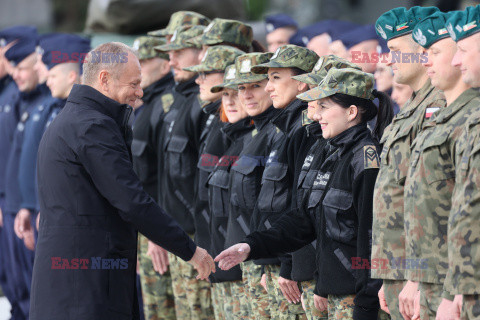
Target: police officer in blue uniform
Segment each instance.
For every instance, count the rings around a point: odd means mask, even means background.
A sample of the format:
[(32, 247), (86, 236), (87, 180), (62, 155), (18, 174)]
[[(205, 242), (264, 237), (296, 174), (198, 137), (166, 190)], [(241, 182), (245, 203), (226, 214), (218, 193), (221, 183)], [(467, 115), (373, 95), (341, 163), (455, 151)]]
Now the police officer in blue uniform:
[(13, 142), (8, 156), (6, 172), (6, 180), (4, 215), (4, 229), (7, 240), (8, 267), (7, 271), (15, 289), (15, 298), (20, 306), (21, 312), (17, 319), (27, 319), (29, 311), (29, 291), (28, 276), (29, 264), (33, 263), (33, 252), (27, 252), (22, 242), (14, 233), (14, 219), (21, 205), (21, 195), (18, 176), (20, 159), (23, 142), (25, 125), (29, 119), (34, 108), (42, 102), (50, 93), (45, 84), (39, 85), (37, 73), (33, 67), (36, 61), (35, 49), (38, 37), (36, 33), (31, 33), (21, 38), (4, 54), (13, 67), (13, 78), (18, 87), (20, 94), (15, 111), (17, 118), (17, 125), (13, 135)]

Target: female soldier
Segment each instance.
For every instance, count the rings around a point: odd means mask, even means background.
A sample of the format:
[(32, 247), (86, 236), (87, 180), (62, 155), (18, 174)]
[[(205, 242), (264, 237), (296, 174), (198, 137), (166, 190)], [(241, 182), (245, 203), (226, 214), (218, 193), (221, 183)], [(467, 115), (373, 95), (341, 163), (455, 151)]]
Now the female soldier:
[[(250, 118), (238, 100), (237, 86), (231, 84), (235, 77), (235, 65), (230, 65), (225, 71), (224, 82), (212, 88), (212, 92), (222, 92), (222, 104), (220, 114), (221, 121), (230, 123), (222, 128), (223, 133), (230, 145), (221, 158), (216, 163), (208, 179), (208, 189), (210, 220), (210, 235), (211, 239), (210, 254), (214, 256), (220, 253), (225, 247), (225, 238), (229, 213), (229, 185), (231, 168), (244, 146), (245, 136), (252, 133), (253, 125)], [(214, 302), (214, 309), (217, 319), (249, 319), (249, 315), (244, 288), (242, 281), (242, 272), (238, 266), (228, 271), (219, 270), (210, 278), (213, 285), (212, 293)]]
[[(307, 103), (296, 98), (297, 95), (308, 90), (308, 85), (291, 78), (311, 71), (318, 59), (317, 54), (308, 49), (292, 45), (285, 45), (278, 48), (269, 62), (252, 67), (254, 73), (268, 75), (268, 82), (264, 90), (270, 95), (274, 108), (282, 110), (271, 122), (284, 134), (283, 138), (271, 152), (272, 161), (267, 162), (262, 179), (262, 184), (257, 203), (254, 210), (250, 224), (251, 231), (258, 231), (267, 229), (290, 207), (295, 163), (302, 162), (308, 150), (297, 135), (306, 136), (306, 132), (302, 124), (302, 113), (307, 107)], [(305, 312), (300, 303), (301, 294), (297, 283), (291, 280), (291, 256), (269, 259), (261, 259), (253, 262), (264, 267), (266, 280), (267, 291), (275, 308), (270, 312), (273, 319), (290, 319), (305, 318)], [(292, 139), (295, 135), (296, 139)]]
[[(318, 100), (319, 110), (314, 119), (320, 123), (323, 137), (328, 140), (323, 149), (323, 159), (308, 196), (302, 204), (302, 214), (283, 215), (270, 230), (253, 233), (245, 239), (245, 243), (238, 244), (226, 250), (217, 257), (220, 268), (225, 269), (247, 258), (254, 259), (261, 257), (267, 257), (295, 250), (316, 239), (317, 267), (315, 306), (323, 310), (328, 309), (328, 319), (376, 319), (379, 307), (377, 293), (382, 283), (369, 277), (373, 190), (378, 169), (378, 138), (392, 117), (392, 104), (388, 96), (373, 89), (374, 80), (372, 75), (352, 68), (331, 69), (319, 86), (298, 97), (308, 101)], [(373, 135), (367, 127), (367, 122), (376, 116), (378, 120)], [(377, 97), (380, 101), (378, 110), (372, 102)]]
[[(227, 246), (237, 243), (250, 233), (249, 225), (252, 212), (256, 204), (266, 160), (273, 146), (280, 137), (281, 133), (269, 122), (279, 111), (272, 106), (272, 101), (264, 89), (267, 83), (266, 75), (256, 75), (251, 72), (251, 66), (269, 61), (272, 53), (250, 53), (237, 58), (235, 65), (236, 69), (236, 78), (233, 83), (237, 85), (239, 99), (245, 110), (252, 118), (255, 128), (245, 139), (245, 145), (231, 169), (230, 176), (230, 208), (226, 239)], [(269, 306), (270, 302), (267, 294), (260, 283), (262, 271), (260, 266), (255, 265), (250, 261), (241, 266), (247, 295), (250, 308), (249, 313), (257, 319), (270, 319), (270, 313)]]

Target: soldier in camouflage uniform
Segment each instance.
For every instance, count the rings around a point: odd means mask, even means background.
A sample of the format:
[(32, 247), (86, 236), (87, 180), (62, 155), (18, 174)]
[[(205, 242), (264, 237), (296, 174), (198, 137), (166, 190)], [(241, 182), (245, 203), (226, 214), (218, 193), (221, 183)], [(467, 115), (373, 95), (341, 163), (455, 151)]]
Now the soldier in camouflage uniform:
[(166, 28), (149, 32), (148, 31), (148, 35), (156, 37), (165, 37), (168, 44), (176, 29), (185, 26), (190, 26), (197, 25), (206, 26), (210, 23), (210, 19), (198, 13), (190, 11), (179, 11), (174, 13), (173, 13)]
[[(456, 179), (448, 225), (448, 245), (449, 267), (444, 286), (450, 293), (455, 294), (454, 307), (458, 313), (461, 308), (461, 319), (480, 319), (480, 254), (478, 248), (480, 230), (478, 226), (480, 219), (478, 207), (479, 199), (480, 174), (479, 170), (480, 166), (479, 148), (480, 144), (480, 103), (476, 97), (477, 109), (472, 115), (466, 125), (464, 133), (458, 142), (462, 151), (460, 165), (456, 167)], [(468, 7), (465, 11), (454, 13), (446, 22), (446, 27), (451, 36), (457, 43), (458, 50), (452, 62), (453, 65), (463, 70), (462, 77), (464, 82), (475, 88), (480, 86), (479, 57), (478, 45), (480, 37), (480, 29), (477, 23), (480, 16), (480, 7)]]
[[(142, 74), (141, 88), (145, 91), (141, 103), (142, 111), (136, 119), (133, 130), (132, 152), (134, 168), (146, 191), (158, 202), (158, 193), (157, 189), (158, 181), (157, 167), (158, 143), (158, 133), (163, 122), (163, 117), (173, 102), (173, 96), (171, 91), (174, 85), (173, 76), (170, 71), (167, 54), (155, 51), (153, 47), (165, 44), (165, 39), (144, 36), (136, 39), (133, 44), (133, 48), (138, 51)], [(138, 257), (143, 300), (144, 313), (147, 320), (167, 319), (176, 319), (172, 286), (170, 272), (168, 268), (168, 261), (167, 252), (140, 234)], [(157, 260), (162, 259), (163, 265), (159, 266)]]
[(218, 45), (226, 45), (235, 47), (245, 52), (249, 52), (252, 44), (253, 34), (252, 28), (248, 25), (236, 20), (223, 19), (215, 17), (205, 29), (202, 35), (196, 37), (189, 40), (190, 43), (201, 46), (203, 49), (199, 59), (202, 59), (208, 47)]
[[(401, 266), (394, 267), (395, 261), (405, 258), (404, 211), (404, 188), (411, 155), (410, 151), (413, 141), (430, 114), (425, 111), (444, 106), (444, 99), (440, 91), (432, 86), (423, 66), (418, 62), (410, 63), (391, 62), (394, 72), (395, 81), (402, 84), (411, 86), (415, 92), (386, 129), (380, 142), (383, 146), (381, 157), (381, 164), (374, 193), (373, 220), (372, 259), (380, 259), (388, 262), (381, 267), (372, 270), (372, 277), (384, 279), (383, 290), (388, 308), (393, 320), (403, 320), (399, 306), (399, 295), (406, 283), (405, 272)], [(376, 23), (376, 29), (378, 34), (388, 41), (388, 45), (392, 51), (417, 54), (423, 51), (421, 47), (414, 43), (411, 34), (416, 22), (437, 11), (437, 8), (423, 8), (415, 7), (409, 10), (402, 8), (392, 9), (381, 16)], [(406, 21), (410, 21), (407, 28), (397, 27), (402, 25)], [(415, 284), (411, 283), (414, 288), (414, 296), (417, 290)]]
[(464, 146), (458, 141), (464, 131), (464, 125), (479, 106), (478, 92), (462, 81), (460, 69), (452, 66), (451, 62), (457, 49), (455, 42), (450, 38), (444, 23), (451, 13), (437, 12), (417, 24), (413, 32), (413, 39), (427, 50), (429, 59), (425, 66), (433, 85), (444, 92), (446, 105), (434, 114), (430, 120), (425, 122), (412, 147), (412, 155), (405, 185), (405, 231), (406, 257), (419, 264), (418, 268), (413, 265), (405, 273), (408, 280), (420, 282), (420, 319), (435, 319), (436, 315), (451, 316), (450, 309), (454, 296), (443, 286), (448, 268), (448, 239), (447, 229), (456, 177), (456, 168), (461, 165), (461, 153)]

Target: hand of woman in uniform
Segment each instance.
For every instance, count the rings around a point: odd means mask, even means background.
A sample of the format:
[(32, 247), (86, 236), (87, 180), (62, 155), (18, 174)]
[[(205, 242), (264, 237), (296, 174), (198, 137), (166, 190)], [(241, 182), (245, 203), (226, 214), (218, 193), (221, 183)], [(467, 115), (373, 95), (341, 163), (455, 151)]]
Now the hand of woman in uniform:
[(223, 251), (215, 258), (215, 261), (218, 262), (219, 267), (223, 270), (228, 270), (242, 262), (247, 259), (250, 252), (250, 246), (245, 243), (241, 243), (234, 245)]
[(322, 297), (315, 294), (314, 297), (314, 307), (320, 311), (326, 311), (328, 308), (328, 302), (327, 298)]
[(294, 304), (300, 302), (301, 294), (296, 281), (289, 280), (282, 277), (278, 277), (278, 283), (283, 294), (286, 299), (287, 299), (289, 303), (293, 303)]

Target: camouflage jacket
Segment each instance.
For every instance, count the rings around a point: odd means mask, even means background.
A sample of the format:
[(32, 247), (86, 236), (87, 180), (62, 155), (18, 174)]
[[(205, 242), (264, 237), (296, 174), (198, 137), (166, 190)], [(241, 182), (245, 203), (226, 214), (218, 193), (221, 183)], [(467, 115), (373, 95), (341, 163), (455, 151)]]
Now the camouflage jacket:
[(453, 190), (455, 183), (455, 167), (460, 164), (460, 149), (459, 140), (465, 124), (475, 109), (475, 104), (468, 103), (478, 95), (474, 89), (469, 89), (463, 93), (450, 105), (440, 110), (426, 123), (414, 142), (412, 148), (412, 155), (404, 190), (406, 247), (406, 256), (410, 263), (405, 273), (407, 279), (414, 281), (443, 284), (447, 272), (448, 264), (447, 225), (451, 207)]
[(401, 260), (405, 260), (404, 207), (403, 197), (405, 181), (409, 164), (411, 146), (425, 120), (426, 108), (445, 107), (445, 100), (443, 94), (432, 86), (429, 79), (420, 90), (416, 92), (395, 117), (390, 125), (386, 128), (380, 142), (383, 146), (380, 170), (376, 182), (374, 194), (373, 215), (372, 261), (382, 262), (379, 268), (372, 269), (372, 277), (376, 278), (401, 280), (405, 279), (403, 264)]
[(468, 103), (477, 110), (470, 118), (458, 143), (461, 147), (461, 163), (456, 168), (456, 183), (453, 194), (448, 226), (448, 245), (449, 267), (445, 281), (444, 287), (453, 294), (480, 294), (480, 254), (479, 250), (480, 236), (480, 213), (479, 204), (480, 194), (479, 190), (480, 180), (480, 109), (480, 95), (477, 91), (477, 96)]

